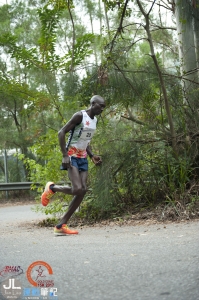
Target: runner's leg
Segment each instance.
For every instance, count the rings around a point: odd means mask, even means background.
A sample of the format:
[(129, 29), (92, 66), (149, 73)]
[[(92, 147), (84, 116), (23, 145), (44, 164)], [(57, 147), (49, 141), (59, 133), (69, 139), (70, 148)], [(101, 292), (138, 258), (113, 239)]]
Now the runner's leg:
[[(69, 206), (68, 210), (64, 215), (60, 222), (57, 226), (60, 227), (60, 225), (65, 224), (67, 224), (68, 221), (75, 211), (78, 208), (82, 201), (86, 193), (87, 189), (86, 185), (88, 173), (88, 171), (85, 171), (79, 172), (77, 168), (73, 166), (68, 170), (69, 174), (69, 177), (71, 181), (72, 185), (72, 187), (71, 189), (72, 195), (75, 195)], [(54, 191), (54, 186), (53, 189)]]

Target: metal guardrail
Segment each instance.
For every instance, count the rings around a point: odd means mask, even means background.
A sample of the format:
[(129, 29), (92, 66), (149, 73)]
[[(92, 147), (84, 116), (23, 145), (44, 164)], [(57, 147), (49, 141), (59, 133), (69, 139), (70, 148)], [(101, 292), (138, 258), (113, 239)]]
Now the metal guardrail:
[[(42, 186), (44, 185), (40, 183), (28, 182), (14, 182), (10, 183), (0, 183), (0, 191), (4, 191), (21, 190), (29, 190), (31, 189), (31, 185), (33, 184), (37, 186), (37, 187), (42, 185)], [(65, 184), (69, 184), (70, 186), (71, 182), (68, 181), (68, 182), (61, 181), (59, 182), (55, 183), (61, 185)]]
[(29, 190), (31, 189), (31, 185), (33, 184), (37, 186), (41, 185), (39, 183), (27, 182), (13, 182), (11, 183), (0, 183), (0, 191), (4, 191), (21, 190)]

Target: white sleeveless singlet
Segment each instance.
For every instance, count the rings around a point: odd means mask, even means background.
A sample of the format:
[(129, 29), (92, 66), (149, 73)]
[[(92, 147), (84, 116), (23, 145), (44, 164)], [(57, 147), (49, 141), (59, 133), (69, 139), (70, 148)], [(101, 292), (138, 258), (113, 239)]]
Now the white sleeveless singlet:
[(79, 158), (83, 158), (87, 157), (87, 154), (86, 149), (93, 136), (96, 129), (97, 118), (92, 119), (90, 118), (85, 110), (82, 110), (82, 123), (74, 127), (75, 128), (70, 131), (70, 133), (67, 144), (66, 143), (66, 148), (68, 151), (68, 155), (71, 156)]

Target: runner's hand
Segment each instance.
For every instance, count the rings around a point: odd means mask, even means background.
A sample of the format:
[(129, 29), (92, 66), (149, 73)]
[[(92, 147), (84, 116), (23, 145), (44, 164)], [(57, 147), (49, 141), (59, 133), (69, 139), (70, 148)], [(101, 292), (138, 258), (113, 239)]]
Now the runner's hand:
[(62, 165), (64, 169), (69, 169), (72, 165), (71, 164), (70, 157), (68, 156), (66, 156), (62, 158)]
[(101, 157), (97, 155), (94, 155), (91, 159), (96, 166), (97, 166), (101, 165), (102, 161)]

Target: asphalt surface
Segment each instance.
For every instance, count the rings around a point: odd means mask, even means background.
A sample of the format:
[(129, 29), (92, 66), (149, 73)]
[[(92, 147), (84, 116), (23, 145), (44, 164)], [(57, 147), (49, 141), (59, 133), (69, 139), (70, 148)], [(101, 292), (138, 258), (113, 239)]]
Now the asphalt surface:
[[(24, 298), (25, 289), (34, 287), (27, 281), (26, 271), (31, 264), (36, 261), (43, 261), (49, 264), (54, 273), (50, 276), (44, 267), (44, 274), (54, 282), (58, 297), (41, 297), (37, 299), (80, 300), (179, 300), (199, 300), (199, 221), (179, 223), (131, 226), (111, 226), (79, 228), (79, 234), (72, 236), (54, 236), (52, 228), (38, 228), (31, 225), (44, 217), (31, 211), (29, 206), (0, 207), (0, 213), (0, 271), (6, 266), (20, 266), (24, 273), (14, 277), (19, 280), (23, 289), (23, 293), (19, 299), (35, 299), (34, 297)], [(0, 283), (8, 277), (0, 276)], [(31, 276), (35, 278), (35, 268)], [(0, 299), (4, 299), (0, 294)]]

